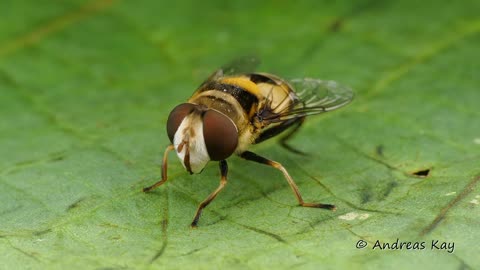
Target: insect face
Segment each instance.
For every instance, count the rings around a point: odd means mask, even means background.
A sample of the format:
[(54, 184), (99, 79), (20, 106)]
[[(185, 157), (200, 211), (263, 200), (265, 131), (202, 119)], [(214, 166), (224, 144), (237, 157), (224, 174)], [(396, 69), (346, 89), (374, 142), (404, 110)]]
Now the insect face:
[(238, 142), (238, 131), (236, 126), (231, 119), (216, 110), (189, 103), (183, 103), (174, 108), (169, 116), (167, 124), (167, 131), (169, 139), (174, 146), (178, 156), (186, 170), (192, 174), (201, 172), (209, 160), (218, 161), (223, 160), (230, 156), (236, 149)]

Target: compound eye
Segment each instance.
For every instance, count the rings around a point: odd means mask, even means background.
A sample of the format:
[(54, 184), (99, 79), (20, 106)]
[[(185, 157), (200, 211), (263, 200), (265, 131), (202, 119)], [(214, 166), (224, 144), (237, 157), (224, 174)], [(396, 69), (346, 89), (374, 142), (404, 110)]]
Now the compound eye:
[(224, 160), (232, 154), (236, 148), (238, 143), (238, 133), (237, 128), (231, 119), (219, 112), (214, 110), (207, 110), (203, 117), (203, 133), (207, 151), (211, 160), (217, 161)]
[(167, 127), (167, 134), (172, 144), (174, 139), (175, 134), (178, 129), (184, 118), (194, 110), (196, 105), (188, 103), (184, 103), (175, 107), (171, 112), (168, 118)]

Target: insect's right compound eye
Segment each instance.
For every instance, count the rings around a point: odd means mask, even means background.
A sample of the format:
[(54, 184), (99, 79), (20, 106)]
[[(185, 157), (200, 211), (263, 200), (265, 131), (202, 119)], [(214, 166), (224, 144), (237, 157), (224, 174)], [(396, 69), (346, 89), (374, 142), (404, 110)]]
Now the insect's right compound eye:
[(213, 110), (207, 110), (203, 117), (203, 134), (207, 151), (211, 160), (220, 161), (225, 159), (232, 155), (238, 144), (238, 131), (236, 126), (230, 118), (220, 112)]
[(184, 103), (175, 107), (171, 112), (168, 118), (167, 127), (167, 134), (172, 144), (174, 139), (175, 134), (179, 127), (185, 117), (193, 111), (196, 105), (188, 103)]

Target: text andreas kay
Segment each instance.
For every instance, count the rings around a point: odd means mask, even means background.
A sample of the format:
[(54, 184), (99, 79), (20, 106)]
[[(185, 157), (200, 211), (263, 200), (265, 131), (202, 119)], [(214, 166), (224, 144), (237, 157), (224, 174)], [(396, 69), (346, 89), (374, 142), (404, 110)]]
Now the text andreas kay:
[(453, 253), (455, 249), (455, 242), (446, 242), (438, 240), (425, 241), (417, 242), (404, 242), (397, 239), (393, 242), (383, 242), (377, 239), (371, 249), (388, 250), (427, 250), (425, 249), (434, 250), (443, 250), (449, 253)]

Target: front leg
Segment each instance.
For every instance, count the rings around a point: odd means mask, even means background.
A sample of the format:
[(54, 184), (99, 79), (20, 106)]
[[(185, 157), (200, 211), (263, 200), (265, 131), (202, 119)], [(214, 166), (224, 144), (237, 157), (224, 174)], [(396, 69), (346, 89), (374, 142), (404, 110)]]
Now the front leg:
[(287, 171), (280, 163), (267, 159), (249, 151), (242, 152), (239, 156), (245, 159), (273, 167), (281, 171), (284, 175), (298, 201), (299, 205), (305, 207), (321, 208), (335, 211), (336, 207), (330, 204), (312, 203), (304, 202), (302, 197), (296, 184)]
[(167, 181), (167, 166), (168, 154), (171, 150), (175, 149), (174, 146), (175, 145), (169, 145), (166, 149), (164, 153), (163, 159), (162, 161), (161, 180), (152, 185), (148, 187), (143, 188), (143, 192), (148, 192), (154, 189), (163, 184)]
[(221, 178), (220, 183), (216, 190), (214, 191), (199, 205), (194, 218), (191, 224), (191, 227), (194, 228), (196, 227), (200, 217), (203, 210), (218, 194), (225, 186), (227, 183), (228, 163), (224, 160), (223, 160), (219, 162), (219, 165), (221, 174)]

